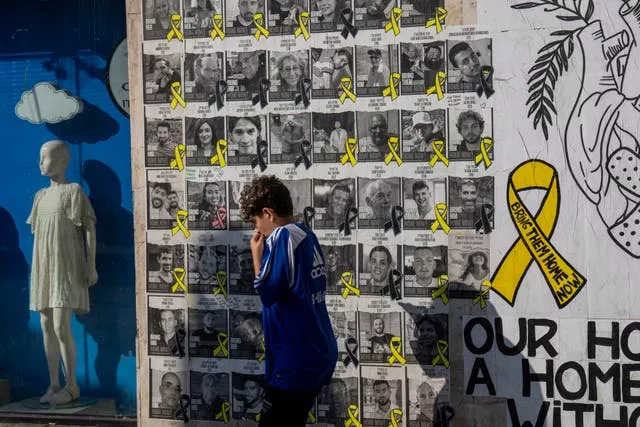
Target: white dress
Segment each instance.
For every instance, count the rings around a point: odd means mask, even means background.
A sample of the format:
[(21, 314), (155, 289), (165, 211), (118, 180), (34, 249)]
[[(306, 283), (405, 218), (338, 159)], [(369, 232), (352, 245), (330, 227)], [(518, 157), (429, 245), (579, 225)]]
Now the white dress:
[(70, 308), (77, 313), (89, 312), (89, 302), (88, 287), (85, 283), (86, 256), (83, 231), (81, 227), (96, 222), (94, 211), (83, 189), (76, 183), (68, 183), (41, 189), (36, 193), (32, 209), (27, 222), (31, 225), (34, 241), (31, 271), (30, 310), (39, 311), (49, 308)]

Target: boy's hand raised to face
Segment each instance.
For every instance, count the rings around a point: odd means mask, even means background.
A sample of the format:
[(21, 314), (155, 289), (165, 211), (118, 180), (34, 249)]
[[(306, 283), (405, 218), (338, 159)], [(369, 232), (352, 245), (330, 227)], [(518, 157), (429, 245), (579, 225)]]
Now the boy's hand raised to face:
[(260, 268), (261, 263), (264, 250), (264, 235), (257, 231), (256, 231), (252, 237), (250, 243), (250, 247), (252, 255), (255, 276), (259, 274)]

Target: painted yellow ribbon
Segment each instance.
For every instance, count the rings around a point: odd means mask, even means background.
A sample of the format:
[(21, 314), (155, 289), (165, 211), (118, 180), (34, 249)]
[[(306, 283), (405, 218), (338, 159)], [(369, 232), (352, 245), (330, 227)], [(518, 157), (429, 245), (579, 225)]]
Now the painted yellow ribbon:
[[(572, 267), (550, 242), (558, 218), (560, 199), (560, 191), (557, 171), (549, 164), (540, 160), (530, 160), (521, 164), (511, 172), (508, 182), (507, 197), (511, 219), (516, 227), (519, 236), (500, 263), (491, 280), (492, 289), (513, 305), (519, 287), (529, 267), (535, 260), (555, 298), (557, 305), (561, 308), (570, 302), (587, 283), (586, 278)], [(518, 193), (526, 190), (546, 190), (547, 192), (536, 215), (532, 215), (529, 209), (525, 206)]]
[(445, 145), (444, 141), (440, 140), (432, 141), (431, 146), (434, 153), (429, 161), (429, 163), (432, 168), (435, 167), (436, 163), (440, 160), (447, 168), (449, 164), (449, 161), (443, 151)]
[(351, 90), (353, 85), (351, 77), (344, 77), (340, 79), (340, 84), (342, 92), (339, 97), (340, 103), (344, 103), (347, 97), (353, 102), (357, 101), (356, 100), (356, 95)]
[(181, 86), (180, 82), (173, 82), (170, 87), (170, 90), (173, 97), (170, 104), (171, 109), (175, 109), (178, 105), (178, 104), (184, 108), (186, 108), (186, 103), (181, 94)]
[(175, 282), (172, 286), (171, 290), (174, 294), (180, 287), (186, 294), (187, 290), (187, 286), (184, 283), (184, 279), (186, 274), (185, 269), (180, 267), (172, 269), (172, 274), (174, 278)]
[(394, 136), (390, 136), (387, 141), (388, 149), (389, 147), (389, 152), (386, 156), (384, 160), (385, 164), (389, 165), (394, 159), (398, 166), (403, 165), (403, 161), (398, 153), (400, 149), (400, 145), (399, 138)]
[(400, 73), (395, 72), (390, 74), (389, 79), (389, 85), (384, 89), (382, 93), (383, 97), (390, 96), (391, 100), (395, 100), (398, 96), (397, 88), (399, 87), (401, 81), (401, 77)]
[(490, 281), (486, 280), (482, 280), (479, 293), (473, 300), (473, 305), (480, 303), (481, 310), (487, 308), (486, 298), (492, 286)]
[(450, 226), (448, 226), (446, 219), (447, 209), (447, 205), (444, 203), (439, 203), (434, 206), (434, 211), (436, 219), (431, 226), (431, 230), (434, 234), (440, 227), (447, 235), (450, 230)]
[(174, 159), (171, 160), (170, 165), (171, 169), (177, 168), (181, 172), (184, 168), (184, 159), (186, 148), (184, 144), (178, 144), (174, 150)]
[(441, 7), (437, 7), (435, 17), (427, 20), (424, 27), (428, 28), (434, 26), (435, 26), (437, 35), (443, 30), (442, 25), (444, 20), (448, 13), (447, 10)]
[(488, 154), (493, 148), (493, 140), (488, 137), (483, 137), (480, 143), (480, 153), (477, 154), (474, 159), (475, 165), (479, 165), (482, 161), (483, 163), (484, 161), (485, 169), (489, 167), (492, 163), (491, 159), (490, 159)]
[(170, 41), (175, 37), (179, 40), (183, 40), (183, 35), (179, 28), (181, 20), (181, 15), (177, 14), (172, 14), (170, 20), (171, 25), (171, 29), (167, 35), (167, 40)]
[(344, 427), (351, 427), (349, 426), (358, 427), (362, 427), (362, 425), (358, 419), (359, 410), (358, 406), (354, 404), (350, 404), (347, 411), (349, 419), (344, 421)]
[(305, 40), (308, 40), (310, 37), (309, 31), (308, 29), (310, 16), (309, 12), (304, 11), (299, 13), (297, 17), (298, 25), (294, 32), (294, 39), (302, 35)]
[(218, 332), (217, 337), (218, 344), (216, 347), (213, 351), (213, 356), (216, 357), (220, 354), (224, 357), (228, 357), (229, 354), (227, 348), (228, 339), (228, 335), (227, 334), (223, 332)]
[(270, 34), (269, 30), (264, 26), (264, 15), (261, 13), (256, 13), (253, 18), (253, 22), (256, 26), (256, 30), (254, 34), (256, 40), (260, 40), (263, 35), (267, 39)]
[(224, 40), (225, 34), (222, 28), (223, 26), (223, 15), (219, 13), (211, 17), (213, 28), (210, 34), (211, 39), (214, 40), (217, 38), (220, 38), (220, 40)]
[(439, 339), (436, 344), (436, 348), (437, 354), (432, 360), (432, 365), (434, 366), (440, 363), (446, 367), (444, 368), (449, 368), (450, 363), (445, 353), (447, 352), (449, 346), (447, 341), (443, 339)]
[(190, 237), (190, 232), (187, 227), (186, 224), (188, 220), (188, 211), (184, 210), (178, 210), (176, 214), (176, 219), (177, 225), (172, 228), (172, 235), (176, 234), (181, 230), (186, 238)]
[(361, 295), (360, 294), (360, 289), (353, 286), (353, 273), (349, 271), (341, 273), (341, 282), (345, 287), (342, 293), (343, 299), (347, 299), (348, 295), (352, 293), (357, 296)]
[(229, 423), (229, 413), (231, 408), (231, 404), (229, 402), (225, 401), (224, 400), (221, 407), (221, 411), (216, 414), (216, 420), (221, 420), (225, 423)]
[(446, 80), (446, 73), (439, 71), (434, 78), (434, 85), (430, 87), (425, 90), (426, 95), (436, 94), (438, 100), (441, 100), (444, 96), (443, 90), (443, 86)]
[(432, 292), (432, 299), (435, 300), (439, 298), (442, 300), (443, 304), (448, 304), (448, 297), (447, 293), (448, 287), (448, 275), (442, 273), (437, 279), (438, 288)]
[(266, 351), (264, 338), (263, 336), (260, 342), (260, 350), (261, 350), (260, 354), (257, 358), (258, 361), (261, 362), (264, 360)]
[(221, 294), (225, 297), (227, 297), (226, 285), (227, 273), (224, 271), (217, 271), (216, 276), (217, 286), (214, 292), (214, 295), (218, 295)]
[(396, 36), (400, 33), (399, 22), (403, 12), (401, 8), (395, 7), (391, 10), (390, 17), (390, 22), (387, 23), (384, 28), (385, 32), (389, 32), (389, 31), (393, 30), (394, 36)]
[(390, 412), (389, 414), (390, 418), (390, 425), (389, 423), (387, 427), (399, 427), (402, 420), (403, 415), (403, 411), (401, 409), (397, 408), (393, 408)]
[(210, 158), (210, 164), (213, 165), (218, 164), (221, 168), (227, 165), (225, 154), (226, 155), (228, 149), (228, 145), (227, 140), (221, 139), (216, 142), (216, 154)]
[(356, 138), (349, 137), (345, 142), (345, 154), (342, 155), (340, 159), (342, 166), (348, 162), (354, 167), (358, 162), (354, 154), (358, 144)]
[(402, 339), (398, 336), (393, 336), (390, 340), (389, 346), (390, 346), (391, 355), (388, 358), (389, 365), (393, 365), (396, 361), (402, 365), (406, 365), (406, 360), (400, 353), (402, 350)]

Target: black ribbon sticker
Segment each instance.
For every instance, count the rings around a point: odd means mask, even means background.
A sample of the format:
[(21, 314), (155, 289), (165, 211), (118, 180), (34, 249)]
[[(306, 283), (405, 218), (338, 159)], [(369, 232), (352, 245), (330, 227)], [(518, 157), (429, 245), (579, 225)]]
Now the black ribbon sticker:
[(358, 215), (358, 209), (354, 207), (350, 207), (345, 213), (345, 220), (339, 226), (339, 232), (344, 232), (344, 235), (347, 236), (351, 235), (351, 229), (355, 227), (355, 221)]
[(402, 230), (400, 223), (400, 221), (404, 216), (404, 211), (403, 207), (396, 205), (391, 208), (391, 220), (384, 223), (383, 228), (384, 226), (384, 233), (393, 228), (394, 235), (398, 235)]
[(310, 99), (312, 84), (311, 79), (307, 78), (303, 78), (299, 80), (297, 87), (298, 92), (295, 98), (295, 106), (303, 102), (304, 108), (308, 108), (310, 104)]
[(310, 168), (312, 164), (311, 160), (309, 157), (308, 152), (310, 152), (311, 147), (311, 143), (305, 139), (300, 145), (300, 155), (295, 159), (294, 164), (296, 168), (301, 164), (299, 163), (304, 163), (306, 169)]
[(267, 142), (262, 140), (258, 142), (257, 147), (256, 155), (252, 161), (252, 168), (260, 167), (262, 173), (267, 167), (266, 158), (268, 154), (268, 147)]
[(491, 97), (495, 92), (490, 82), (493, 75), (493, 68), (490, 66), (482, 66), (480, 76), (480, 82), (476, 90), (479, 97), (480, 97), (484, 94), (487, 99)]
[(304, 224), (307, 228), (311, 228), (311, 221), (315, 214), (315, 209), (312, 207), (308, 206), (304, 208), (303, 213), (303, 220)]
[(402, 275), (400, 271), (393, 268), (389, 273), (388, 278), (388, 284), (381, 289), (380, 292), (381, 295), (389, 295), (392, 300), (397, 300), (401, 299), (400, 285), (402, 280)]
[(341, 33), (344, 39), (347, 39), (350, 33), (354, 39), (358, 33), (358, 29), (352, 23), (354, 15), (353, 10), (349, 8), (344, 8), (346, 9), (342, 9), (340, 14), (341, 20), (344, 25), (343, 29)]
[(353, 337), (349, 337), (345, 339), (345, 345), (347, 356), (343, 360), (343, 364), (347, 366), (352, 362), (357, 369), (359, 362), (357, 356), (357, 351), (358, 347), (357, 340)]
[(492, 229), (491, 221), (493, 220), (494, 209), (493, 205), (489, 204), (483, 204), (482, 206), (481, 219), (475, 222), (475, 226), (476, 232), (480, 232), (483, 234), (487, 234), (491, 233)]
[(189, 422), (189, 418), (187, 414), (187, 409), (190, 405), (191, 401), (191, 399), (189, 395), (184, 394), (181, 396), (180, 403), (180, 409), (179, 409), (175, 412), (174, 417), (176, 419), (181, 419), (183, 420), (185, 424)]
[(228, 86), (226, 82), (227, 81), (219, 80), (216, 85), (215, 93), (209, 98), (208, 102), (209, 108), (215, 102), (216, 106), (218, 110), (222, 109), (224, 106), (224, 97), (228, 89)]
[(435, 410), (435, 417), (434, 427), (449, 427), (452, 420), (455, 416), (455, 410), (451, 406), (444, 404), (446, 405), (439, 405)]
[(260, 88), (259, 93), (254, 96), (252, 100), (253, 105), (260, 103), (260, 108), (264, 108), (268, 105), (268, 101), (267, 97), (270, 86), (270, 81), (267, 79), (262, 79), (260, 83)]

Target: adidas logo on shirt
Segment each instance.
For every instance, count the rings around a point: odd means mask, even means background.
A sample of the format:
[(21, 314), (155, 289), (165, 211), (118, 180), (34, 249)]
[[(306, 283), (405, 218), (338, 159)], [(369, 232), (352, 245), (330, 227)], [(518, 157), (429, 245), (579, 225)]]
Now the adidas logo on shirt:
[(326, 268), (323, 260), (321, 255), (316, 246), (314, 246), (314, 256), (313, 267), (311, 271), (311, 277), (314, 279), (324, 276), (326, 276)]

